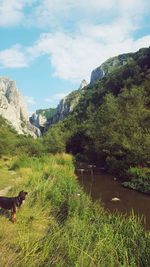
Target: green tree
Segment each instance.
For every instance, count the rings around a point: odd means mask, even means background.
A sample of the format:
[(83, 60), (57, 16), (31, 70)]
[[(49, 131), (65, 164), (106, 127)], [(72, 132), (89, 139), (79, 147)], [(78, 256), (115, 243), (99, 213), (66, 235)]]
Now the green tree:
[(17, 141), (17, 134), (14, 129), (12, 129), (4, 119), (0, 116), (0, 156), (5, 155), (11, 154), (10, 155), (15, 153), (15, 149)]
[(97, 152), (104, 155), (106, 160), (107, 164), (113, 165), (114, 169), (117, 169), (117, 166), (124, 169), (131, 165), (135, 166), (138, 165), (147, 165), (150, 160), (150, 154), (149, 150), (150, 144), (150, 131), (149, 124), (146, 122), (150, 121), (150, 111), (146, 106), (147, 98), (143, 89), (138, 87), (135, 87), (129, 90), (125, 89), (116, 97), (110, 93), (105, 96), (103, 103), (93, 117), (90, 124), (90, 134), (93, 139)]
[(66, 137), (64, 133), (65, 132), (62, 132), (61, 128), (58, 123), (58, 125), (54, 126), (52, 126), (43, 138), (43, 143), (48, 153), (49, 152), (51, 153), (64, 152), (65, 150)]

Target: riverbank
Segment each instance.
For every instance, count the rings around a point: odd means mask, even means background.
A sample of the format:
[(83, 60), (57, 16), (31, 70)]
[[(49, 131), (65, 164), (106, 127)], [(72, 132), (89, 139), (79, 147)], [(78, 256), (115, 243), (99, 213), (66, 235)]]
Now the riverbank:
[(65, 154), (57, 155), (48, 155), (40, 158), (30, 157), (17, 158), (10, 163), (7, 171), (15, 171), (20, 178), (8, 194), (15, 195), (21, 190), (25, 190), (29, 193), (26, 201), (24, 205), (17, 213), (17, 223), (13, 224), (3, 215), (0, 216), (0, 247), (1, 267), (13, 266), (18, 267), (25, 266), (82, 266), (87, 267), (91, 266), (112, 267), (130, 266), (134, 267), (141, 266), (150, 266), (150, 261), (149, 257), (150, 251), (150, 237), (149, 232), (145, 232), (142, 226), (134, 214), (127, 218), (116, 213), (112, 214), (105, 211), (102, 205), (93, 202), (90, 197), (86, 195), (80, 186), (74, 173), (75, 170), (71, 156)]
[(111, 171), (108, 167), (104, 166), (102, 167), (97, 165), (97, 163), (93, 164), (91, 164), (87, 162), (82, 162), (76, 161), (76, 170), (79, 171), (80, 174), (81, 170), (88, 173), (91, 173), (91, 171), (98, 172), (104, 171), (104, 172), (114, 176), (122, 185), (123, 186), (130, 189), (143, 193), (147, 195), (150, 195), (150, 168), (142, 167), (131, 167), (127, 170), (121, 171), (121, 175), (119, 171), (115, 170)]
[[(136, 215), (140, 217), (142, 222), (145, 229), (150, 230), (150, 214), (149, 210), (150, 196), (144, 193), (139, 192), (122, 186), (122, 181), (116, 177), (107, 173), (107, 172), (101, 169), (95, 169), (80, 169), (76, 170), (77, 175), (80, 183), (84, 188), (85, 191), (91, 196), (94, 201), (102, 201), (103, 204), (106, 210), (108, 210), (112, 213), (116, 212), (116, 211), (126, 216), (131, 214), (133, 210)], [(113, 199), (117, 199), (117, 201), (113, 201)]]

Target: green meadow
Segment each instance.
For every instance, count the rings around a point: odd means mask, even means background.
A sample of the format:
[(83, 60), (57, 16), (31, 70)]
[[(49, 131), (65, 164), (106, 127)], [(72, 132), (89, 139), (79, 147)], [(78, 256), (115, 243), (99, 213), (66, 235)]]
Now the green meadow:
[(6, 157), (2, 157), (4, 158), (1, 158), (0, 163), (0, 191), (3, 190), (9, 186), (10, 187), (14, 185), (15, 182), (16, 184), (17, 178), (16, 180), (17, 176), (17, 173), (12, 170), (13, 171), (8, 171), (10, 165), (11, 159)]
[(144, 230), (139, 219), (132, 213), (130, 217), (126, 218), (118, 214), (111, 214), (105, 211), (102, 204), (94, 202), (84, 193), (83, 189), (79, 186), (77, 178), (74, 173), (74, 167), (73, 158), (67, 154), (57, 154), (38, 157), (30, 157), (28, 156), (0, 159), (0, 166), (1, 174), (0, 191), (10, 184), (11, 188), (6, 195), (11, 196), (17, 195), (19, 191), (24, 190), (29, 192), (25, 203), (17, 212), (17, 222), (14, 224), (10, 222), (8, 213), (0, 213), (0, 267), (38, 267), (54, 266), (61, 267), (146, 267), (150, 266), (150, 233)]

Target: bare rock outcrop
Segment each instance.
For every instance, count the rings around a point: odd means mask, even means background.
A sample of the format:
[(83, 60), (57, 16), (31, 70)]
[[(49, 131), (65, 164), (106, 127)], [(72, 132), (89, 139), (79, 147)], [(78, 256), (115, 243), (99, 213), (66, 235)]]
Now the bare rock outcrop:
[(110, 58), (103, 63), (98, 67), (92, 71), (91, 76), (90, 82), (90, 86), (93, 86), (95, 82), (102, 79), (105, 76), (109, 74), (127, 64), (132, 61), (133, 61), (133, 57), (134, 53), (126, 53), (128, 54), (124, 54)]
[(41, 134), (39, 129), (38, 129), (29, 122), (29, 118), (27, 110), (27, 107), (24, 99), (18, 91), (15, 82), (6, 77), (0, 77), (0, 115), (8, 121), (14, 128), (19, 134), (24, 134), (28, 135), (28, 134), (34, 137), (40, 136)]

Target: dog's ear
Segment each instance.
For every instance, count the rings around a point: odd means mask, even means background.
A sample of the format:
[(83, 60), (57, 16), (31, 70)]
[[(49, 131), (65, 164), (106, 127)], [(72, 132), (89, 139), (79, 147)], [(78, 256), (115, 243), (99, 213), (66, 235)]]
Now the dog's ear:
[(28, 192), (27, 192), (23, 190), (22, 189), (21, 193), (28, 194)]
[(24, 191), (23, 190), (19, 192), (19, 195), (21, 195)]

